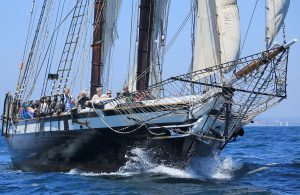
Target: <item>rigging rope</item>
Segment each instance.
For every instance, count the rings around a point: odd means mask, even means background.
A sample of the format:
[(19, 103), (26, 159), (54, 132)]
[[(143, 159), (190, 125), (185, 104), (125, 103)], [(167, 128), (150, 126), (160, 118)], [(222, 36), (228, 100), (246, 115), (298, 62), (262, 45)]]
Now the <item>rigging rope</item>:
[[(42, 88), (41, 96), (45, 96), (46, 95), (46, 91), (48, 84), (48, 74), (49, 74), (53, 64), (52, 64), (53, 62), (54, 54), (57, 43), (59, 31), (60, 31), (60, 28), (59, 28), (62, 23), (63, 9), (64, 11), (65, 4), (65, 0), (64, 0), (62, 5), (61, 12), (60, 10), (61, 2), (60, 0), (59, 4), (56, 17), (55, 22), (54, 30), (51, 38), (49, 46), (50, 44), (51, 46), (49, 56), (47, 63), (46, 72), (45, 70), (44, 80)], [(59, 19), (58, 24), (57, 26), (57, 21), (59, 12), (60, 12), (60, 16)], [(54, 45), (52, 48), (52, 41), (53, 37), (55, 39), (54, 41)], [(44, 55), (47, 55), (47, 51), (46, 54)], [(41, 70), (42, 69), (38, 70), (41, 71)]]
[[(55, 7), (51, 5), (53, 5), (53, 1), (51, 0), (50, 0), (47, 7), (41, 28), (40, 34), (43, 35), (39, 40), (38, 38), (38, 42), (35, 48), (36, 51), (33, 56), (32, 65), (30, 72), (28, 76), (28, 80), (25, 88), (24, 89), (24, 96), (26, 91), (27, 94), (24, 100), (27, 101), (31, 96), (33, 92), (37, 78), (39, 75), (38, 68), (40, 67), (41, 68), (42, 67), (42, 63), (40, 63), (45, 48), (47, 43), (47, 41), (49, 34), (49, 26), (51, 25), (51, 21), (49, 15), (51, 14), (51, 10), (52, 8), (54, 12)], [(29, 91), (27, 93), (28, 87), (29, 87)], [(46, 53), (45, 56), (46, 58)]]
[(69, 25), (68, 35), (65, 41), (65, 43), (63, 51), (61, 55), (58, 67), (57, 72), (59, 75), (58, 81), (55, 79), (52, 85), (51, 94), (52, 96), (55, 90), (57, 95), (61, 89), (66, 87), (67, 85), (70, 73), (71, 67), (76, 49), (82, 24), (82, 19), (85, 14), (87, 2), (87, 0), (77, 0), (77, 1), (74, 7), (73, 16), (71, 20), (70, 27)]
[(193, 12), (193, 8), (191, 8), (191, 9), (185, 18), (183, 22), (180, 26), (176, 33), (174, 35), (171, 40), (167, 45), (165, 48), (165, 50), (158, 55), (163, 56), (169, 49), (173, 44), (174, 42), (177, 38), (183, 29), (187, 22), (191, 16)]
[[(183, 29), (187, 22), (191, 16), (193, 11), (193, 8), (196, 6), (194, 5), (189, 12), (185, 18), (183, 22), (180, 26), (176, 33), (174, 35), (169, 43), (165, 46), (163, 51), (162, 52), (157, 55), (160, 56), (163, 58), (164, 54), (167, 52), (179, 35)], [(145, 75), (151, 71), (151, 66), (148, 67), (141, 73), (139, 77), (135, 76), (137, 77), (131, 81), (131, 84), (129, 80), (128, 79), (128, 84), (132, 85), (137, 81), (143, 77)]]
[(29, 37), (30, 31), (31, 31), (32, 23), (33, 12), (35, 7), (35, 0), (33, 0), (32, 3), (32, 7), (30, 13), (30, 20), (27, 32), (25, 44), (23, 55), (22, 59), (22, 63), (24, 61), (25, 55), (27, 49)]
[[(45, 22), (43, 22), (42, 32), (43, 31), (44, 31), (46, 26), (46, 33), (40, 33), (45, 35), (42, 43), (43, 47), (40, 50), (39, 46), (40, 42), (36, 47), (37, 48), (34, 49), (38, 51), (33, 55), (35, 55), (35, 59), (32, 63), (37, 65), (34, 66), (36, 66), (40, 65), (39, 69), (37, 68), (32, 67), (31, 70), (31, 74), (33, 74), (32, 68), (33, 69), (35, 70), (35, 76), (33, 80), (32, 88), (28, 94), (27, 99), (31, 94), (35, 86), (35, 84), (47, 57), (49, 51), (50, 51), (48, 59), (47, 68), (45, 72), (45, 80), (47, 75), (47, 74), (50, 70), (52, 63), (54, 53), (54, 49), (56, 45), (57, 41), (58, 32), (61, 26), (69, 15), (70, 13), (65, 17), (63, 21), (62, 20), (62, 16), (63, 12), (62, 13), (61, 11), (60, 22), (58, 26), (57, 23), (57, 18), (60, 7), (61, 6), (59, 6), (56, 18), (54, 30), (52, 35), (50, 41), (48, 41), (48, 46), (46, 52), (42, 61), (42, 63), (38, 62), (36, 63), (36, 57), (39, 53), (40, 56), (38, 60), (39, 61), (41, 60), (41, 56), (44, 50), (45, 44), (46, 44), (45, 39), (47, 39), (48, 35), (49, 29), (48, 30), (49, 25), (47, 25), (48, 22), (50, 17), (45, 17)], [(55, 45), (52, 52), (51, 52), (53, 45), (53, 40), (55, 33), (56, 33)], [(45, 83), (43, 83), (42, 95), (45, 88)], [(48, 6), (49, 7), (46, 12), (47, 12), (46, 15), (51, 14), (49, 13), (50, 7)], [(52, 57), (50, 61), (50, 53), (52, 53)], [(52, 5), (52, 1), (50, 1), (49, 5)], [(61, 1), (59, 1), (60, 5)], [(54, 12), (55, 8), (53, 8)], [(30, 77), (28, 78), (32, 78), (34, 77)], [(62, 7), (62, 12), (63, 10), (63, 8)], [(49, 66), (50, 63), (50, 68)]]
[[(76, 76), (78, 75), (80, 70), (80, 65), (81, 67), (81, 74), (80, 78), (84, 77), (84, 71), (83, 71), (85, 67), (88, 63), (85, 62), (88, 61), (88, 60), (86, 56), (86, 53), (89, 48), (90, 44), (87, 44), (87, 42), (89, 23), (88, 16), (89, 18), (89, 0), (87, 3), (87, 11), (84, 22), (84, 26), (85, 30), (83, 30), (80, 36), (80, 37), (84, 37), (81, 42), (82, 46), (82, 48), (80, 53), (80, 55), (78, 50), (78, 57), (76, 63), (74, 63), (77, 69), (73, 73), (73, 77), (70, 86), (72, 92), (74, 88), (77, 80), (81, 80)], [(79, 89), (82, 89), (82, 85), (81, 84)]]
[(132, 40), (133, 32), (132, 34), (133, 29), (133, 25), (134, 9), (134, 1), (132, 1), (131, 10), (131, 17), (130, 30), (129, 49), (128, 64), (127, 79), (129, 84), (130, 74), (131, 57), (131, 52), (132, 44)]
[(30, 13), (30, 20), (27, 32), (25, 44), (24, 48), (24, 52), (23, 53), (21, 65), (18, 78), (16, 89), (16, 93), (20, 92), (19, 91), (19, 86), (20, 88), (19, 84), (21, 77), (21, 75), (23, 68), (26, 50), (27, 50), (28, 42), (32, 26), (32, 20), (35, 4), (35, 0), (33, 0), (32, 5), (32, 7)]
[[(96, 113), (101, 120), (108, 128), (116, 133), (121, 134), (129, 134), (137, 131), (144, 126), (146, 126), (146, 124), (142, 124), (133, 130), (125, 132), (121, 132), (120, 130), (116, 130), (111, 127), (105, 120), (101, 115), (101, 114), (98, 113), (94, 106), (94, 104), (95, 103), (91, 102), (94, 112)], [(123, 130), (127, 129), (131, 126), (127, 126), (127, 127), (120, 129)]]
[(248, 33), (250, 29), (251, 24), (256, 10), (258, 2), (258, 0), (256, 0), (256, 2), (251, 16), (247, 29), (246, 34), (244, 38), (242, 46), (240, 51), (239, 54), (238, 58), (240, 58), (241, 55), (246, 41), (248, 34)]
[(29, 55), (25, 66), (24, 75), (23, 73), (22, 78), (20, 82), (19, 84), (18, 82), (19, 88), (20, 89), (17, 93), (17, 99), (22, 99), (23, 93), (24, 93), (23, 91), (25, 86), (28, 73), (28, 72), (30, 69), (32, 57), (38, 37), (40, 30), (41, 25), (43, 18), (45, 9), (47, 4), (47, 0), (44, 0), (41, 13), (40, 14), (39, 20), (37, 26), (37, 30), (35, 31), (35, 35), (33, 41)]

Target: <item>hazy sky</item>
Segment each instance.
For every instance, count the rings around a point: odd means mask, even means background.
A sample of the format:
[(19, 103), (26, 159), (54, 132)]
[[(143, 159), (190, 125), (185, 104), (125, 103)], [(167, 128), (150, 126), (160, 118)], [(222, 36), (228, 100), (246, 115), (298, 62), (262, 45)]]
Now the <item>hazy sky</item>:
[[(1, 84), (0, 91), (0, 112), (2, 112), (2, 107), (3, 99), (6, 92), (15, 90), (26, 37), (26, 31), (28, 27), (30, 8), (31, 10), (32, 0), (2, 0), (0, 6), (0, 80)], [(300, 43), (296, 43), (291, 49), (289, 60), (288, 75), (288, 98), (281, 103), (270, 110), (262, 114), (260, 118), (295, 118), (300, 120)], [(126, 74), (128, 51), (128, 45), (130, 21), (128, 19), (131, 4), (129, 0), (123, 0), (119, 22), (120, 24), (118, 28), (119, 39), (116, 46), (113, 63), (113, 69), (114, 71), (112, 76), (116, 83), (112, 90), (120, 89), (124, 82)], [(190, 43), (189, 25), (187, 25), (166, 55), (164, 70), (165, 77), (185, 73), (190, 63), (189, 60), (191, 54)], [(259, 52), (264, 50), (264, 25), (265, 19), (264, 0), (259, 0), (258, 7), (255, 13), (243, 52), (243, 56)], [(169, 21), (170, 28), (168, 32), (169, 38), (174, 34), (188, 12), (190, 8), (190, 0), (172, 0)], [(287, 39), (290, 40), (294, 38), (300, 39), (300, 0), (291, 0), (290, 8), (286, 22)], [(242, 40), (244, 40), (245, 32), (255, 4), (256, 0), (240, 0), (239, 5), (241, 18)]]

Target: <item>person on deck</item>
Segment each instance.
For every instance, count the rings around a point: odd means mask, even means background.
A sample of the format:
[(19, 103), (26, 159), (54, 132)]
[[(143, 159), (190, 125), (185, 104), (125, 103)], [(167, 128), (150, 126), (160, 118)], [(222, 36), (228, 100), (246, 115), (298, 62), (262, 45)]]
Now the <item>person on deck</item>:
[(152, 95), (150, 90), (146, 90), (146, 92), (144, 94), (144, 100), (152, 100), (156, 98)]
[(97, 88), (96, 89), (96, 93), (92, 98), (92, 100), (96, 100), (100, 99), (103, 94), (102, 93), (102, 89), (103, 88), (99, 87)]
[(43, 118), (44, 117), (48, 115), (48, 109), (47, 98), (46, 97), (42, 97), (40, 101), (40, 114)]
[(32, 108), (33, 106), (34, 112), (34, 117), (40, 117), (40, 104), (39, 100), (35, 100), (35, 103), (34, 101)]
[(19, 111), (19, 115), (20, 115), (22, 119), (29, 119), (33, 118), (33, 112), (31, 107), (29, 107), (27, 103), (23, 103), (22, 106)]
[(103, 100), (108, 100), (112, 98), (112, 94), (111, 90), (107, 90), (106, 94), (100, 95), (102, 96), (98, 99)]
[(85, 109), (86, 107), (86, 102), (90, 100), (87, 96), (87, 91), (83, 90), (80, 92), (79, 98), (78, 96), (78, 101), (77, 106), (78, 108)]
[(111, 90), (107, 90), (106, 94), (107, 98), (112, 98), (112, 91)]
[(75, 107), (75, 102), (71, 95), (70, 94), (70, 90), (69, 88), (65, 88), (64, 91), (64, 103), (65, 109), (64, 107), (64, 112), (68, 112)]
[(144, 96), (143, 97), (143, 93), (137, 92), (134, 97), (134, 101), (138, 102), (142, 101)]
[(130, 93), (129, 92), (129, 88), (126, 84), (123, 88), (123, 93), (120, 95), (125, 96), (125, 102), (128, 103), (135, 101), (134, 100), (134, 98), (132, 94)]

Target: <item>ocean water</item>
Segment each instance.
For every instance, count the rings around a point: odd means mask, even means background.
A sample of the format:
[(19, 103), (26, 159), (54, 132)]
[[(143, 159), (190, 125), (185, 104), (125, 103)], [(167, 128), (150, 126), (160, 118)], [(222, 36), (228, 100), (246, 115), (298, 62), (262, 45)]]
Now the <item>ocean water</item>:
[(12, 168), (10, 157), (4, 140), (0, 137), (0, 193), (5, 194), (300, 194), (300, 127), (245, 127), (245, 136), (234, 143), (229, 144), (223, 151), (220, 157), (201, 159), (195, 159), (189, 167), (184, 170), (177, 169), (160, 164), (153, 164), (147, 157), (147, 153), (140, 148), (133, 149), (126, 165), (117, 172), (111, 173), (103, 173), (85, 172), (74, 169), (68, 172), (45, 173), (35, 172), (23, 172)]

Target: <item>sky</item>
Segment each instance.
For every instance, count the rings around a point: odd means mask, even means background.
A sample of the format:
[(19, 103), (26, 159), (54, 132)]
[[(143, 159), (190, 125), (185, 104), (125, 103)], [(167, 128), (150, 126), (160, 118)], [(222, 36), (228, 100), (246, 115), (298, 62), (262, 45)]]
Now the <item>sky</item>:
[[(1, 85), (0, 90), (0, 110), (2, 113), (4, 94), (9, 91), (14, 92), (19, 73), (19, 69), (24, 49), (29, 19), (29, 14), (32, 4), (32, 0), (2, 0), (0, 5), (0, 81)], [(300, 52), (300, 41), (291, 48), (289, 59), (288, 74), (288, 98), (278, 105), (259, 116), (259, 118), (278, 119), (296, 119), (300, 120), (300, 62), (299, 58)], [(115, 91), (122, 88), (127, 73), (128, 61), (128, 52), (129, 44), (129, 31), (130, 21), (128, 18), (131, 4), (129, 0), (123, 0), (119, 20), (118, 31), (119, 39), (116, 44), (114, 56), (112, 63), (113, 74), (111, 75), (115, 85), (111, 88)], [(191, 52), (190, 41), (190, 26), (187, 24), (165, 56), (164, 75), (165, 78), (187, 72), (190, 61)], [(242, 57), (263, 51), (265, 45), (264, 38), (265, 28), (264, 30), (265, 17), (264, 0), (259, 0), (243, 50)], [(168, 34), (170, 39), (175, 33), (189, 11), (190, 7), (190, 0), (171, 0)], [(300, 39), (300, 0), (291, 0), (289, 12), (286, 19), (286, 35), (288, 41), (295, 38)], [(241, 20), (241, 29), (242, 41), (244, 40), (246, 32), (255, 4), (256, 0), (239, 0), (239, 8)]]

